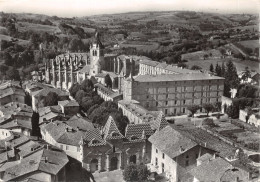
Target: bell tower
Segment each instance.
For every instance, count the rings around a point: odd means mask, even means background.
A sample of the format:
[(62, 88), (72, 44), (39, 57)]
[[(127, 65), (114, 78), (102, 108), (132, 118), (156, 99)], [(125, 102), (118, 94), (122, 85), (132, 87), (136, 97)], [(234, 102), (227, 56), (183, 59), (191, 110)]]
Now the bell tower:
[(91, 76), (95, 76), (96, 74), (100, 73), (103, 67), (104, 63), (104, 47), (100, 40), (100, 36), (98, 32), (96, 32), (95, 36), (95, 40), (93, 42), (90, 47), (90, 74)]

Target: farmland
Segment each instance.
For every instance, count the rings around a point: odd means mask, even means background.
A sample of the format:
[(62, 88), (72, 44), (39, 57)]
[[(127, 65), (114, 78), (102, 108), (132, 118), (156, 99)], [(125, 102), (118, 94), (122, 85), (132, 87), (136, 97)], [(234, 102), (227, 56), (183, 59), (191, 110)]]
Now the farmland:
[[(216, 63), (217, 64), (221, 65), (223, 61), (225, 63), (229, 61), (230, 59), (211, 59), (203, 60), (199, 59), (201, 60), (191, 60), (186, 63), (189, 67), (192, 67), (194, 65), (200, 66), (203, 70), (209, 70), (209, 68), (211, 64), (215, 67)], [(236, 66), (237, 70), (237, 72), (239, 72), (245, 69), (245, 67), (249, 67), (250, 70), (255, 70), (255, 71), (259, 70), (259, 63), (257, 62), (247, 60), (243, 61), (238, 60), (234, 59), (231, 59), (234, 64)]]
[(238, 42), (245, 47), (253, 49), (258, 48), (259, 48), (259, 40), (248, 40), (244, 41)]

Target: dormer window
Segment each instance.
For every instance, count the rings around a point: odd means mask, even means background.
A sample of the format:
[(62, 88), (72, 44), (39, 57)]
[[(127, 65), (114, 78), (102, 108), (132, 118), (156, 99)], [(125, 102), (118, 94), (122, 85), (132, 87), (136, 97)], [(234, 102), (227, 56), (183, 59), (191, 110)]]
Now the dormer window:
[(94, 139), (92, 142), (92, 144), (98, 144), (100, 142), (98, 140)]
[(112, 137), (116, 137), (120, 136), (119, 133), (114, 132), (112, 133), (111, 134)]
[(131, 140), (135, 140), (139, 138), (135, 136), (131, 136)]

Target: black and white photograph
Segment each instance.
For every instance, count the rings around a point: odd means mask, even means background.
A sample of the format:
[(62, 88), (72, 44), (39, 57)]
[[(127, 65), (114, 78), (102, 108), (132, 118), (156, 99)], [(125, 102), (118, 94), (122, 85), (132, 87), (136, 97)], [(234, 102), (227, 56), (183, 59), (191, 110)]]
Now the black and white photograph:
[(0, 0), (0, 182), (260, 182), (260, 177), (260, 40), (260, 0)]

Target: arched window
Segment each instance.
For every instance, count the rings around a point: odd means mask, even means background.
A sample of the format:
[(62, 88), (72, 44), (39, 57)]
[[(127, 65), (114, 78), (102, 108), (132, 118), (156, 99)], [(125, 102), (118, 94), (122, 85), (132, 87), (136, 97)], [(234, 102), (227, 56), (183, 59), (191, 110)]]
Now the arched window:
[(139, 138), (135, 136), (131, 136), (131, 140), (135, 140)]
[(120, 136), (119, 133), (113, 132), (111, 134), (112, 137), (116, 137)]

